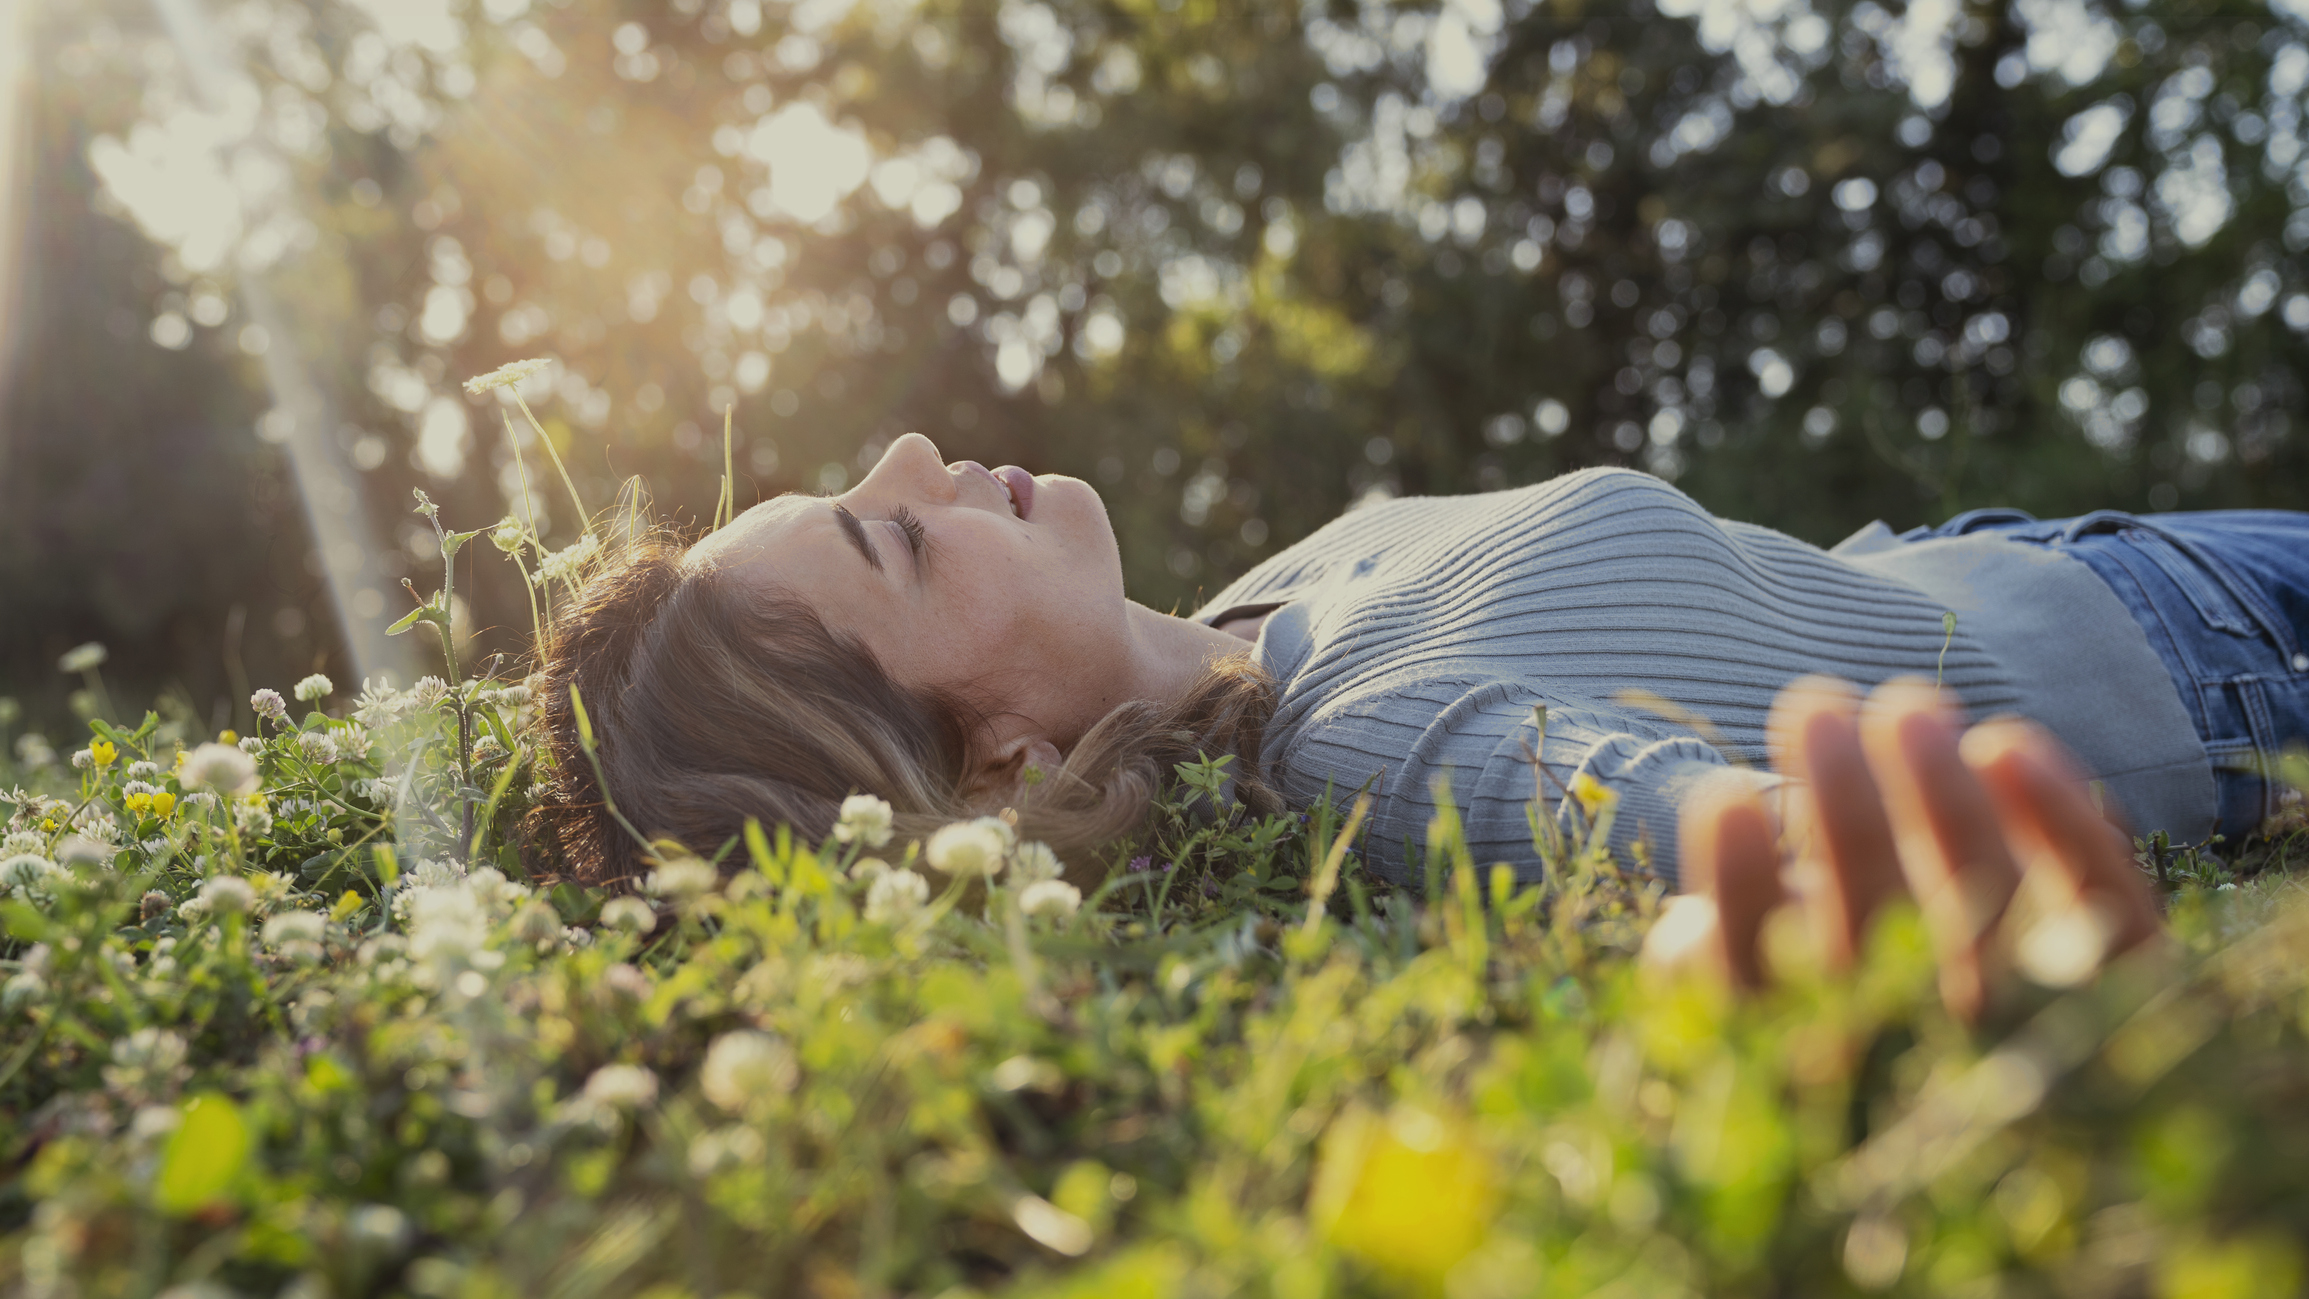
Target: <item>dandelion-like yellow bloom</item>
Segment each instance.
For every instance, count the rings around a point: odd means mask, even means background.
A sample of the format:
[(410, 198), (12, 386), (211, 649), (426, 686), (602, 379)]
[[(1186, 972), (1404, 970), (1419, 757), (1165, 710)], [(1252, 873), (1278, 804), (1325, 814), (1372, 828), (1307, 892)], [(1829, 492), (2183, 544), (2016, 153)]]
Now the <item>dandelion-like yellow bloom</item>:
[(154, 816), (159, 819), (166, 819), (171, 815), (177, 803), (177, 795), (164, 790), (149, 796), (150, 807)]
[(517, 384), (549, 368), (552, 362), (545, 358), (534, 358), (509, 363), (486, 374), (468, 379), (463, 386), (469, 396), (478, 396), (498, 388)]
[(1592, 815), (1612, 796), (1610, 791), (1590, 774), (1583, 772), (1574, 777), (1569, 786), (1570, 792), (1584, 810)]
[(109, 767), (117, 758), (116, 746), (106, 740), (100, 738), (91, 742), (89, 749), (92, 765), (96, 768), (101, 769)]
[(129, 812), (142, 816), (148, 812), (152, 795), (140, 791), (128, 794), (123, 801), (124, 806)]

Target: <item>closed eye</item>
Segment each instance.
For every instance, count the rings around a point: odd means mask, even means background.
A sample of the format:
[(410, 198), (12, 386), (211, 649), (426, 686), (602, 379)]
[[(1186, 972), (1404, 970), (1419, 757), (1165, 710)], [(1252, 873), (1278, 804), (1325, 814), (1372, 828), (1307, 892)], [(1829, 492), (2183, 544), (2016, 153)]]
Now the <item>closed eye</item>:
[(905, 536), (910, 550), (917, 561), (923, 557), (927, 544), (926, 528), (910, 508), (900, 504), (891, 511), (890, 521), (898, 527)]

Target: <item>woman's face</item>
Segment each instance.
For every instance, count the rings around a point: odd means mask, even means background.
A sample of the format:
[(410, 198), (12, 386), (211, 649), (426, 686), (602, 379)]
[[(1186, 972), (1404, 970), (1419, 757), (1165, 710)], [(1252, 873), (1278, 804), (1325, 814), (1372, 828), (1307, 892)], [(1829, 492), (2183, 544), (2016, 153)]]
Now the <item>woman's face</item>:
[(1128, 698), (1129, 624), (1115, 540), (1102, 500), (1085, 482), (1057, 475), (1034, 477), (1011, 465), (992, 471), (970, 460), (947, 464), (927, 437), (909, 433), (895, 441), (861, 483), (836, 497), (783, 496), (761, 503), (697, 545), (691, 555), (741, 575), (764, 592), (801, 598), (836, 632), (860, 640), (901, 685), (955, 691), (997, 715), (997, 730), (1029, 729), (1066, 748), (1108, 709)]

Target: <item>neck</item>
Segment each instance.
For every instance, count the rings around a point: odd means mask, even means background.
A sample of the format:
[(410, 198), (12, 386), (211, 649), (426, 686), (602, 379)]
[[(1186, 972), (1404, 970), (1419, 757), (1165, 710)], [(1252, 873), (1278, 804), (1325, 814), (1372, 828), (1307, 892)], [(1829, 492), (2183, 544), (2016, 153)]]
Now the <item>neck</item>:
[(1132, 636), (1132, 697), (1169, 703), (1182, 698), (1210, 664), (1225, 656), (1249, 649), (1251, 641), (1186, 618), (1160, 613), (1132, 601), (1128, 606)]

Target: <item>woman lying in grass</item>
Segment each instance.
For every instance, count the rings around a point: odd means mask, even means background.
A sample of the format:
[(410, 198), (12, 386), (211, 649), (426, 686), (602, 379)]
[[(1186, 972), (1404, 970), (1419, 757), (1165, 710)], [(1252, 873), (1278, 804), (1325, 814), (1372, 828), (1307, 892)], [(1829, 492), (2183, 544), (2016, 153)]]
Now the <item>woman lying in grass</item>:
[[(1613, 854), (1633, 870), (1718, 882), (1729, 930), (1777, 876), (1764, 818), (1785, 774), (1808, 781), (1828, 813), (1819, 850), (1852, 887), (1847, 918), (1865, 914), (1898, 838), (1909, 879), (1948, 876), (1976, 934), (2009, 896), (2009, 844), (2054, 844), (2073, 887), (2109, 894), (2109, 924), (2134, 935), (2146, 904), (2109, 835), (2074, 823), (2086, 797), (2063, 747), (2137, 830), (2187, 839), (2250, 829), (2276, 807), (2260, 758), (2309, 733), (2309, 516), (2262, 512), (2040, 522), (1989, 510), (1898, 538), (1878, 524), (1828, 553), (1770, 530), (1716, 519), (1660, 479), (1601, 469), (1485, 496), (1403, 499), (1345, 516), (1255, 568), (1191, 617), (1164, 615), (1126, 599), (1112, 530), (1097, 492), (1078, 480), (943, 461), (928, 439), (909, 434), (843, 496), (775, 498), (691, 546), (636, 544), (588, 583), (548, 647), (546, 698), (563, 784), (538, 815), (582, 877), (602, 883), (638, 873), (637, 853), (602, 812), (567, 701), (573, 685), (592, 706), (610, 793), (640, 828), (713, 851), (751, 817), (825, 833), (845, 795), (866, 790), (893, 803), (904, 835), (1003, 806), (1075, 864), (1136, 827), (1172, 764), (1206, 752), (1235, 754), (1236, 795), (1255, 810), (1310, 803), (1328, 790), (1372, 793), (1366, 861), (1401, 880), (1447, 776), (1477, 856), (1540, 871), (1526, 809), (1536, 794), (1574, 820), (1610, 807)], [(1785, 706), (1784, 745), (1769, 744), (1774, 697), (1814, 674), (1877, 686), (1904, 677), (1945, 687), (1880, 692), (1873, 722), (1815, 690)], [(1978, 730), (1959, 761), (1961, 719), (2016, 713), (2036, 726)]]

